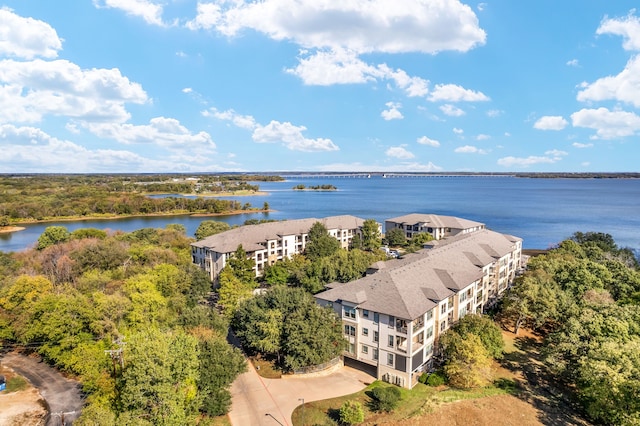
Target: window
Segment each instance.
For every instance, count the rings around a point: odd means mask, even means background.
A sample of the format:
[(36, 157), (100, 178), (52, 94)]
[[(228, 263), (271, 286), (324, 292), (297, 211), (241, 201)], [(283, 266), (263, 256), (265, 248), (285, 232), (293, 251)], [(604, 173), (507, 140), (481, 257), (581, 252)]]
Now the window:
[(440, 330), (441, 332), (445, 330), (446, 328), (447, 323), (446, 320), (444, 321), (442, 321), (440, 325)]
[(350, 325), (345, 325), (344, 328), (344, 334), (350, 336), (355, 336), (355, 327)]
[(379, 314), (376, 312), (374, 312), (374, 323), (377, 323), (375, 324), (379, 323)]
[(432, 337), (433, 335), (434, 329), (433, 325), (426, 330), (426, 338), (428, 339)]
[(388, 337), (388, 346), (390, 347), (394, 347), (394, 336), (390, 335)]
[(368, 336), (368, 328), (362, 328), (362, 335), (364, 336)]
[(391, 366), (393, 366), (394, 362), (394, 357), (392, 353), (388, 353), (387, 356), (387, 364)]
[(369, 311), (367, 310), (362, 310), (362, 316), (365, 318), (369, 318)]
[(444, 305), (441, 305), (441, 314), (445, 314), (447, 309), (447, 305), (446, 304), (442, 304)]
[(431, 320), (433, 317), (433, 310), (429, 310), (431, 311), (428, 311), (426, 315), (427, 315), (426, 317), (427, 321)]
[(368, 351), (369, 347), (365, 345), (362, 345), (362, 353), (364, 354), (368, 354)]
[(378, 360), (379, 355), (378, 354), (378, 350), (377, 348), (373, 348), (373, 353), (372, 357), (374, 360)]
[(355, 345), (353, 343), (349, 343), (348, 346), (348, 347), (347, 351), (352, 354), (355, 354)]
[(378, 342), (379, 340), (379, 333), (378, 331), (374, 331), (373, 340), (374, 342)]
[(426, 354), (428, 355), (432, 353), (433, 353), (433, 344), (431, 343), (426, 346)]
[(346, 318), (355, 319), (356, 317), (356, 312), (355, 308), (348, 307), (344, 306), (346, 307), (343, 307), (343, 317)]
[(388, 327), (390, 328), (394, 328), (395, 326), (395, 317), (393, 316), (389, 316), (389, 322)]

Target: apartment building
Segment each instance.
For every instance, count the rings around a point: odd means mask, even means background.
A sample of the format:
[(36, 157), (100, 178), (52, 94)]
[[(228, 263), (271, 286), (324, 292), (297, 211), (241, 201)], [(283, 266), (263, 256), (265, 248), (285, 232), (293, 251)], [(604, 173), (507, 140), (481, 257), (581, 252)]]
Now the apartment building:
[[(343, 354), (346, 363), (371, 372), (379, 379), (408, 388), (414, 387), (419, 375), (431, 366), (435, 345), (439, 336), (466, 314), (479, 313), (494, 303), (513, 281), (522, 261), (522, 242), (520, 238), (488, 230), (483, 227), (472, 232), (459, 232), (454, 236), (435, 242), (430, 247), (398, 259), (377, 263), (364, 278), (344, 284), (332, 283), (326, 291), (314, 295), (318, 304), (331, 307), (342, 318), (344, 334), (348, 341), (348, 348)], [(469, 221), (466, 226), (455, 229), (474, 228), (480, 224)]]
[(457, 217), (429, 214), (414, 213), (402, 216), (385, 220), (385, 232), (395, 228), (402, 229), (405, 233), (406, 238), (410, 239), (418, 233), (428, 233), (432, 235), (435, 240), (438, 240), (460, 234), (464, 234), (477, 231), (485, 228), (485, 224)]
[(327, 229), (329, 234), (339, 241), (342, 248), (348, 249), (355, 234), (362, 236), (362, 227), (365, 220), (354, 216), (344, 215), (328, 217), (321, 219), (312, 218), (274, 222), (238, 227), (225, 232), (213, 235), (191, 244), (192, 261), (208, 272), (211, 280), (215, 281), (228, 260), (235, 252), (240, 244), (254, 262), (256, 276), (260, 276), (265, 267), (281, 260), (303, 252), (308, 241), (308, 232), (316, 222), (322, 223)]

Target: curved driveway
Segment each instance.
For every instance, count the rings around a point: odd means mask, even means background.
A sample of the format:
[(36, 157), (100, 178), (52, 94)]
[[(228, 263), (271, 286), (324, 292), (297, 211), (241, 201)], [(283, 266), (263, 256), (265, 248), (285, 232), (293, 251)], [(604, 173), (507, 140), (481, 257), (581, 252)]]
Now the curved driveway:
[(268, 379), (260, 377), (248, 359), (248, 371), (239, 376), (233, 383), (231, 388), (232, 400), (232, 408), (228, 415), (233, 426), (292, 426), (291, 416), (295, 408), (302, 403), (303, 398), (305, 403), (350, 394), (359, 391), (375, 380), (372, 376), (349, 367), (342, 367), (335, 372), (325, 376), (304, 378), (288, 376), (281, 379)]
[(78, 383), (66, 378), (56, 370), (40, 360), (39, 358), (34, 358), (14, 353), (9, 353), (0, 358), (1, 363), (11, 368), (15, 371), (29, 380), (33, 386), (37, 388), (42, 396), (46, 401), (49, 407), (50, 415), (47, 425), (69, 424), (79, 416), (83, 405), (83, 401)]

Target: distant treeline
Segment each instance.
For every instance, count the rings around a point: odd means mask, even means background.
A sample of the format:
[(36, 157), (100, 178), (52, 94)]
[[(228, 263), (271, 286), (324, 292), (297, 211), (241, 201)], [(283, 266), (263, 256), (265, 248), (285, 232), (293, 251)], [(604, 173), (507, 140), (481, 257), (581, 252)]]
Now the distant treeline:
[[(111, 215), (134, 215), (184, 213), (220, 213), (251, 209), (250, 203), (243, 204), (237, 201), (205, 198), (190, 199), (181, 197), (149, 198), (143, 194), (152, 192), (175, 193), (222, 192), (231, 192), (241, 190), (259, 190), (258, 186), (249, 184), (230, 175), (220, 176), (135, 175), (0, 175), (0, 217), (6, 222), (16, 223), (33, 220)], [(255, 179), (260, 177), (252, 175), (241, 175)], [(264, 177), (269, 180), (273, 177)]]

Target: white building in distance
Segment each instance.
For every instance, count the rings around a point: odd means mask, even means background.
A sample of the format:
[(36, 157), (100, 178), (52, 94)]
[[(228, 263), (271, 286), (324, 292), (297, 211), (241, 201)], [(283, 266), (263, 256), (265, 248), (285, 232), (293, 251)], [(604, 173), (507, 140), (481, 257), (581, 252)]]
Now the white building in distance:
[(362, 238), (362, 229), (365, 219), (347, 215), (327, 217), (322, 219), (312, 218), (282, 221), (243, 226), (213, 235), (191, 244), (192, 261), (208, 272), (210, 279), (215, 281), (228, 260), (241, 244), (249, 258), (254, 259), (256, 276), (260, 276), (266, 266), (303, 252), (308, 241), (308, 232), (316, 222), (322, 223), (327, 229), (329, 234), (339, 241), (343, 249), (348, 249), (354, 236), (359, 234)]

